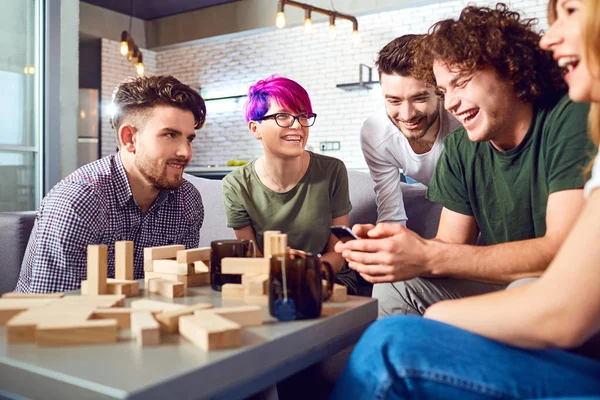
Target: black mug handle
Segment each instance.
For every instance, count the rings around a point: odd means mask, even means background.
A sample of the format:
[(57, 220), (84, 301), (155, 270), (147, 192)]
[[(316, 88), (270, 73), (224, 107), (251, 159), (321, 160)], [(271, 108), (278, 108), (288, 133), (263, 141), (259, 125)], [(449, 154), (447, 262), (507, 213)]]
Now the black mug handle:
[(326, 261), (320, 260), (321, 266), (321, 272), (322, 280), (325, 280), (327, 283), (326, 287), (323, 288), (323, 302), (327, 301), (332, 295), (333, 291), (334, 279), (334, 275), (333, 270), (330, 263)]

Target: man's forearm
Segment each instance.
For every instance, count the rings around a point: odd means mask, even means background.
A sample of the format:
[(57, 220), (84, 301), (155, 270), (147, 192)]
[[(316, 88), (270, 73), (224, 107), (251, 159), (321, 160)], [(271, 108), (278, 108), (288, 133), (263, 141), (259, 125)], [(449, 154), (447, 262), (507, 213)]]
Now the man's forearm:
[(546, 237), (488, 246), (478, 246), (446, 243), (436, 240), (429, 241), (431, 248), (428, 258), (427, 276), (438, 277), (445, 276), (498, 284), (507, 284), (520, 278), (540, 276), (549, 264), (559, 248), (559, 244)]

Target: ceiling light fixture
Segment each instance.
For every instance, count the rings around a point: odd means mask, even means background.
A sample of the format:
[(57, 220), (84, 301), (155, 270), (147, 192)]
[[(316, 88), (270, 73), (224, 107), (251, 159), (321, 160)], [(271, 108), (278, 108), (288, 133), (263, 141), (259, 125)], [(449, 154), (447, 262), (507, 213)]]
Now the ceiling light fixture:
[(132, 21), (134, 13), (133, 10), (133, 0), (131, 0), (130, 7), (131, 14), (130, 15), (129, 27), (129, 31), (126, 30), (121, 32), (120, 55), (127, 57), (127, 59), (131, 61), (138, 75), (142, 76), (144, 73), (144, 67), (142, 54), (138, 47), (135, 43), (130, 33), (132, 29)]
[(353, 22), (353, 38), (355, 42), (358, 42), (359, 35), (358, 30), (358, 22), (356, 18), (352, 16), (321, 8), (291, 0), (279, 0), (276, 18), (276, 26), (280, 29), (285, 27), (286, 23), (284, 11), (284, 6), (286, 5), (303, 9), (305, 10), (304, 32), (309, 34), (312, 30), (312, 26), (311, 13), (313, 12), (323, 14), (329, 16), (330, 21), (329, 30), (329, 35), (332, 39), (336, 37), (335, 22), (336, 19), (344, 19)]

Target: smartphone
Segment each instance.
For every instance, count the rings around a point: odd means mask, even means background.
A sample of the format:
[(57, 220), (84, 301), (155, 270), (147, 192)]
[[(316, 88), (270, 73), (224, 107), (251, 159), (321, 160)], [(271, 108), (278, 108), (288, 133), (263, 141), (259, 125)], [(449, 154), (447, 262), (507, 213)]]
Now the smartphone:
[(345, 226), (331, 226), (330, 230), (332, 231), (330, 232), (344, 243), (350, 240), (359, 239), (349, 227)]

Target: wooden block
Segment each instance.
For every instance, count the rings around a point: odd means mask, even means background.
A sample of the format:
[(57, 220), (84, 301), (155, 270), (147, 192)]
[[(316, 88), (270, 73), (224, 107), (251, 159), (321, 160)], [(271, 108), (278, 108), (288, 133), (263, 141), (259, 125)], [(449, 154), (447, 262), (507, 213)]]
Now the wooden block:
[(145, 272), (145, 278), (146, 286), (148, 285), (148, 281), (151, 279), (159, 278), (175, 282), (183, 282), (186, 288), (189, 287), (201, 286), (210, 283), (210, 273), (204, 273), (189, 275), (177, 275), (160, 273), (152, 272)]
[(0, 326), (5, 324), (12, 318), (18, 314), (29, 309), (37, 307), (42, 307), (59, 300), (60, 299), (48, 298), (2, 298), (0, 301)]
[(343, 302), (347, 301), (347, 287), (343, 285), (335, 283), (334, 283), (332, 296), (328, 299), (332, 302)]
[(169, 333), (178, 333), (179, 319), (180, 317), (188, 315), (192, 315), (195, 311), (199, 310), (203, 310), (212, 309), (214, 305), (207, 303), (199, 303), (179, 309), (175, 310), (167, 311), (162, 312), (155, 315), (155, 319), (159, 322), (162, 331)]
[(222, 285), (222, 299), (227, 299), (244, 300), (244, 286), (241, 284), (233, 284), (230, 283)]
[(117, 342), (117, 336), (118, 324), (116, 320), (91, 320), (80, 322), (72, 322), (68, 321), (60, 322), (45, 322), (38, 324), (35, 334), (35, 342), (38, 347), (78, 345), (112, 343)]
[(263, 274), (262, 275), (258, 275), (251, 279), (246, 279), (242, 284), (244, 287), (244, 296), (260, 296), (268, 294), (269, 279), (269, 275)]
[(260, 276), (264, 274), (248, 273), (244, 273), (241, 278), (242, 282), (242, 285), (246, 285), (247, 283)]
[(134, 241), (116, 241), (115, 244), (115, 279), (124, 280), (134, 280)]
[[(127, 297), (135, 297), (139, 296), (139, 281), (119, 280), (108, 278), (107, 281), (107, 294), (120, 295), (124, 295)], [(85, 281), (81, 281), (81, 295), (88, 295), (88, 285), (87, 280), (83, 280)]]
[(153, 260), (149, 259), (151, 260), (144, 259), (144, 271), (147, 272), (152, 272), (153, 270)]
[(124, 307), (126, 295), (112, 295), (108, 294), (106, 295), (97, 295), (75, 296), (67, 296), (57, 300), (48, 306), (59, 308), (93, 306), (96, 308)]
[(281, 255), (286, 253), (287, 251), (287, 234), (277, 234), (272, 237), (271, 241), (272, 251), (274, 251), (274, 254)]
[(247, 305), (247, 306), (215, 308), (211, 310), (203, 310), (195, 311), (193, 315), (202, 316), (208, 313), (214, 313), (235, 323), (240, 325), (242, 327), (261, 326), (263, 322), (263, 309), (258, 305)]
[(150, 312), (145, 311), (131, 313), (131, 330), (137, 342), (138, 346), (152, 346), (160, 344), (160, 326)]
[(221, 260), (221, 270), (223, 274), (243, 274), (247, 273), (262, 274), (269, 274), (270, 264), (270, 260), (266, 258), (254, 258), (232, 257), (226, 257)]
[(210, 266), (209, 268), (210, 263), (202, 261), (198, 261), (194, 262), (194, 272), (195, 274), (206, 273), (210, 272)]
[(112, 308), (100, 309), (94, 310), (91, 316), (92, 319), (112, 319), (117, 320), (119, 330), (120, 329), (129, 329), (131, 325), (131, 314), (136, 310), (130, 308), (119, 307), (121, 308)]
[(242, 343), (241, 338), (241, 326), (238, 324), (211, 312), (207, 312), (206, 315), (196, 316), (184, 316), (179, 319), (179, 330), (180, 334), (197, 346), (201, 348), (205, 351), (230, 348), (240, 347)]
[(13, 298), (11, 299), (20, 298), (26, 299), (29, 298), (46, 298), (55, 299), (64, 297), (64, 293), (30, 293), (12, 292), (2, 294), (1, 298)]
[(7, 324), (6, 331), (7, 343), (34, 343), (37, 325), (41, 323), (48, 322), (53, 323), (59, 319), (64, 322), (69, 321), (75, 323), (80, 323), (88, 320), (94, 311), (94, 306), (71, 308), (58, 308), (46, 306), (44, 307), (33, 308), (19, 314), (10, 320)]
[(269, 302), (269, 297), (268, 295), (254, 296), (250, 296), (248, 295), (243, 297), (245, 298), (243, 299), (246, 304), (253, 304), (265, 306), (268, 306)]
[(134, 309), (138, 309), (145, 310), (161, 312), (181, 309), (186, 307), (185, 305), (165, 302), (147, 299), (140, 299), (138, 300), (134, 300), (130, 303), (130, 307)]
[(107, 293), (106, 289), (107, 271), (108, 249), (107, 245), (88, 245), (87, 250), (87, 270), (88, 294), (97, 295)]
[(209, 261), (211, 256), (211, 247), (203, 247), (201, 248), (185, 250), (181, 250), (177, 252), (177, 262), (186, 264), (193, 263), (197, 261)]
[(185, 284), (181, 282), (174, 282), (159, 278), (158, 278), (148, 280), (148, 289), (151, 293), (155, 293), (165, 297), (173, 298), (178, 297), (184, 297), (185, 291)]
[(275, 235), (282, 233), (279, 231), (265, 231), (263, 234), (263, 256), (268, 259), (269, 257), (270, 256), (274, 254), (271, 246), (272, 240), (271, 242), (271, 238), (274, 234)]
[(169, 246), (149, 247), (144, 249), (144, 259), (147, 260), (170, 259), (175, 259), (177, 256), (177, 252), (181, 250), (185, 250), (185, 246), (181, 245), (167, 245)]
[(194, 274), (194, 264), (180, 263), (175, 260), (154, 260), (153, 263), (152, 272), (176, 275), (190, 275)]

